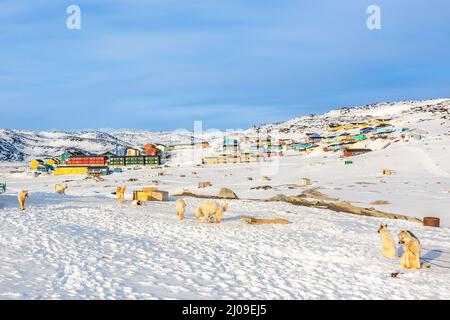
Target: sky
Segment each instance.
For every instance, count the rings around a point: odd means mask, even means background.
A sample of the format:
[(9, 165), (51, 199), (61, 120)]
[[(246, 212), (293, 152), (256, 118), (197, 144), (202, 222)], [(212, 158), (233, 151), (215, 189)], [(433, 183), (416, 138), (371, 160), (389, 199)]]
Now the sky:
[[(191, 131), (195, 120), (203, 121), (203, 128), (232, 129), (285, 120), (305, 114), (319, 114), (338, 107), (364, 105), (376, 102), (450, 97), (450, 1), (446, 0), (317, 0), (313, 1), (291, 0), (270, 1), (260, 0), (102, 0), (1, 0), (0, 5), (0, 128), (43, 130), (72, 130), (110, 128), (128, 128), (158, 131), (184, 128)], [(66, 27), (67, 7), (74, 4), (81, 8), (81, 30), (70, 30)], [(367, 29), (367, 6), (377, 4), (381, 11), (381, 30)]]

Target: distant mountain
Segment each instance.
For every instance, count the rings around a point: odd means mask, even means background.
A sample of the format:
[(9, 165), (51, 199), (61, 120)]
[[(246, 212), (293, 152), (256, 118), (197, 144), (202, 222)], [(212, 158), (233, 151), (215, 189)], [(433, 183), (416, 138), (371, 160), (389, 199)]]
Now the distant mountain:
[[(246, 134), (269, 133), (273, 135), (295, 138), (302, 138), (308, 133), (314, 132), (325, 134), (330, 124), (335, 124), (351, 122), (362, 122), (374, 119), (390, 119), (398, 125), (427, 130), (436, 135), (450, 134), (450, 99), (436, 99), (420, 101), (405, 101), (394, 103), (379, 103), (358, 107), (336, 109), (321, 115), (310, 115), (298, 117), (287, 121), (273, 124), (256, 125), (243, 132), (234, 132), (238, 134)], [(76, 149), (91, 153), (102, 153), (115, 150), (116, 141), (119, 147), (141, 147), (145, 144), (151, 142), (169, 144), (190, 143), (192, 132), (187, 131), (176, 131), (158, 132), (131, 130), (91, 131), (66, 132), (58, 131), (44, 131), (40, 132), (6, 129), (0, 129), (0, 161), (24, 161), (29, 158), (45, 158), (59, 155), (66, 149)], [(220, 139), (220, 134), (214, 133), (205, 133), (201, 139), (209, 141)]]

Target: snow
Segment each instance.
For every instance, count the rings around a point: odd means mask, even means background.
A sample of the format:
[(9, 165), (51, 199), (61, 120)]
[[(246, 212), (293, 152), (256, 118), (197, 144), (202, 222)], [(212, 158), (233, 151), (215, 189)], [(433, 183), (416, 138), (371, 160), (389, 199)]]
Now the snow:
[[(339, 153), (325, 153), (320, 148), (310, 154), (288, 151), (284, 157), (261, 163), (199, 166), (200, 157), (216, 154), (214, 148), (178, 150), (166, 166), (155, 168), (137, 168), (107, 176), (100, 182), (80, 176), (32, 176), (23, 162), (0, 162), (0, 182), (7, 182), (7, 192), (0, 195), (0, 299), (450, 299), (450, 163), (448, 153), (450, 146), (450, 126), (445, 114), (433, 111), (441, 104), (449, 105), (449, 99), (379, 104), (358, 108), (333, 111), (321, 116), (299, 117), (280, 124), (262, 126), (230, 133), (238, 136), (253, 133), (258, 129), (285, 130), (284, 136), (300, 140), (307, 131), (327, 135), (327, 127), (330, 122), (363, 121), (368, 117), (391, 117), (396, 126), (425, 131), (423, 140), (393, 141), (384, 149), (385, 141), (364, 141), (373, 152), (351, 158), (353, 165), (345, 165)], [(125, 144), (144, 145), (147, 141), (189, 143), (191, 132), (144, 132), (125, 130), (114, 132), (87, 131), (67, 133), (0, 130), (0, 152), (5, 151), (8, 160), (14, 160), (15, 147), (26, 155), (55, 154), (65, 147), (76, 147), (93, 152), (112, 150), (117, 136)], [(350, 202), (354, 205), (415, 217), (435, 216), (441, 218), (441, 228), (423, 227), (420, 223), (355, 215), (279, 202), (261, 202), (278, 194), (298, 195), (307, 188), (316, 188), (325, 195)], [(431, 268), (411, 271), (401, 269), (399, 260), (383, 259), (377, 228), (386, 222), (394, 238), (402, 228), (412, 231), (420, 240), (423, 247), (422, 258), (431, 263)], [(222, 186), (231, 188), (242, 200), (232, 200), (221, 224), (199, 224), (192, 213), (202, 200), (186, 197), (187, 212), (185, 221), (179, 221), (176, 215), (174, 194), (186, 191), (204, 195), (216, 195)], [(130, 202), (133, 190), (152, 185), (171, 193), (169, 202), (149, 202), (141, 207), (132, 207)], [(290, 225), (247, 225), (239, 219), (243, 216), (287, 218)], [(18, 212), (16, 194), (23, 189), (30, 191), (26, 212)], [(126, 203), (119, 205), (112, 194), (117, 185), (127, 184)], [(54, 194), (53, 185), (64, 181), (69, 186), (65, 196)], [(204, 133), (203, 138), (216, 146), (221, 139), (220, 133)], [(311, 178), (312, 186), (298, 187), (301, 178)], [(212, 187), (197, 189), (198, 182), (211, 181)], [(394, 169), (394, 175), (382, 176), (382, 168)], [(373, 205), (376, 200), (387, 201), (385, 205)], [(269, 176), (272, 181), (262, 182), (262, 176)], [(397, 278), (390, 277), (392, 272), (401, 272)], [(254, 187), (271, 186), (266, 191)]]
[[(381, 177), (379, 173), (384, 156), (382, 151), (354, 159), (353, 170), (343, 164), (342, 160), (295, 156), (282, 158), (270, 182), (260, 182), (261, 177), (275, 168), (274, 164), (222, 165), (199, 167), (181, 163), (167, 168), (131, 170), (109, 176), (102, 183), (76, 176), (45, 176), (33, 178), (24, 173), (22, 164), (2, 165), (0, 180), (9, 179), (8, 192), (0, 197), (0, 248), (2, 262), (0, 266), (0, 298), (7, 299), (305, 299), (450, 299), (449, 269), (436, 266), (418, 271), (402, 271), (398, 260), (391, 261), (381, 257), (377, 226), (387, 222), (394, 237), (402, 229), (409, 229), (418, 236), (424, 248), (421, 257), (430, 258), (437, 264), (446, 264), (450, 257), (450, 228), (427, 228), (413, 222), (366, 217), (328, 211), (324, 209), (301, 207), (285, 203), (244, 200), (229, 201), (230, 209), (224, 216), (222, 224), (200, 224), (192, 215), (201, 199), (185, 198), (188, 208), (186, 220), (180, 222), (176, 215), (174, 197), (168, 202), (149, 202), (143, 207), (132, 207), (129, 201), (119, 206), (111, 194), (116, 185), (126, 183), (128, 187), (127, 198), (131, 198), (132, 191), (159, 179), (159, 188), (174, 193), (185, 189), (204, 194), (216, 194), (221, 186), (231, 187), (241, 198), (268, 198), (278, 193), (299, 194), (303, 189), (288, 189), (284, 184), (297, 182), (303, 176), (313, 178), (313, 187), (322, 186), (321, 192), (363, 205), (377, 199), (389, 200), (392, 204), (379, 209), (420, 216), (430, 213), (439, 213), (448, 227), (448, 213), (441, 210), (449, 207), (449, 194), (439, 193), (443, 186), (432, 182), (438, 179), (448, 185), (449, 179), (427, 161), (418, 157), (416, 163), (394, 167), (397, 171), (395, 176)], [(292, 223), (286, 225), (248, 225), (239, 220), (242, 215), (260, 217), (284, 217)], [(17, 211), (16, 191), (28, 188), (30, 196), (25, 213)], [(52, 193), (53, 184), (69, 179), (67, 196)], [(198, 181), (212, 181), (213, 188), (196, 189)], [(250, 190), (254, 185), (273, 185), (273, 190)], [(396, 164), (405, 150), (398, 150), (389, 164)], [(390, 273), (400, 271), (399, 278), (391, 278)], [(424, 172), (431, 174), (423, 182)], [(131, 178), (138, 178), (137, 182), (126, 182)], [(357, 184), (358, 180), (374, 184)], [(255, 180), (247, 181), (246, 176), (252, 176)]]
[[(16, 212), (14, 198), (10, 195), (0, 213), (0, 247), (2, 254), (0, 293), (1, 299), (255, 299), (450, 299), (449, 270), (437, 267), (416, 271), (405, 271), (396, 279), (390, 277), (390, 273), (400, 271), (399, 262), (381, 257), (379, 240), (376, 231), (380, 223), (388, 223), (393, 233), (403, 229), (409, 229), (419, 236), (424, 247), (450, 252), (450, 233), (448, 229), (430, 229), (410, 222), (360, 217), (339, 213), (326, 212), (321, 209), (296, 207), (288, 204), (247, 201), (231, 201), (230, 211), (220, 225), (198, 223), (191, 212), (200, 201), (186, 198), (189, 211), (185, 221), (178, 221), (173, 202), (160, 203), (152, 202), (140, 208), (116, 204), (114, 200), (103, 197), (62, 196), (44, 193), (37, 193), (32, 196), (26, 213)], [(238, 220), (240, 216), (249, 214), (259, 217), (283, 216), (291, 221), (290, 225), (248, 225)], [(423, 257), (435, 257), (435, 251), (423, 250)]]

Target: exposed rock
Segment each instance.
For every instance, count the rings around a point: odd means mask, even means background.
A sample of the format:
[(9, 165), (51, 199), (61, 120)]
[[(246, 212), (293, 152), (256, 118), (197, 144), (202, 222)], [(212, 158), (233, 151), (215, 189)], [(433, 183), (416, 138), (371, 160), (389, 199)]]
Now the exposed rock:
[(218, 198), (228, 199), (239, 199), (238, 197), (231, 189), (222, 187), (219, 192)]

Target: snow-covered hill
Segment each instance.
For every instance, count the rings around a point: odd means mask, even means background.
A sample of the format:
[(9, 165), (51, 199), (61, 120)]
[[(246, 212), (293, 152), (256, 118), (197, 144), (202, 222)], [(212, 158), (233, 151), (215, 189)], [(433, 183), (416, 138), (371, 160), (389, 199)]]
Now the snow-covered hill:
[[(257, 125), (243, 132), (235, 132), (243, 134), (269, 133), (287, 138), (301, 139), (306, 133), (311, 132), (325, 133), (329, 125), (334, 124), (353, 122), (360, 122), (382, 118), (390, 118), (394, 124), (411, 128), (419, 128), (430, 132), (431, 136), (450, 135), (450, 99), (435, 99), (420, 101), (405, 101), (394, 103), (378, 103), (360, 107), (335, 109), (322, 115), (310, 115), (298, 117), (284, 122), (273, 124)], [(23, 161), (30, 157), (43, 158), (58, 155), (65, 149), (77, 149), (88, 152), (101, 153), (114, 150), (117, 141), (120, 147), (141, 147), (145, 144), (151, 142), (168, 144), (189, 143), (192, 133), (187, 130), (160, 132), (129, 130), (82, 131), (74, 132), (48, 131), (39, 132), (8, 129), (0, 129), (0, 161)], [(217, 139), (219, 135), (212, 133), (204, 133), (201, 138), (210, 141)]]
[(387, 103), (379, 103), (358, 107), (346, 107), (330, 111), (322, 115), (310, 115), (298, 117), (281, 123), (260, 125), (252, 127), (249, 131), (260, 132), (271, 132), (271, 134), (277, 134), (290, 135), (294, 137), (298, 137), (309, 132), (325, 133), (330, 125), (357, 122), (365, 122), (377, 119), (392, 119), (392, 123), (398, 126), (404, 126), (412, 129), (425, 127), (431, 130), (430, 134), (450, 134), (450, 99), (432, 99), (434, 100), (412, 101), (406, 101)]

